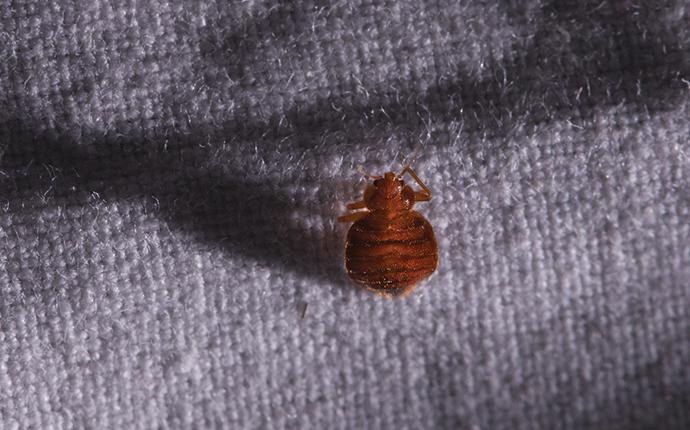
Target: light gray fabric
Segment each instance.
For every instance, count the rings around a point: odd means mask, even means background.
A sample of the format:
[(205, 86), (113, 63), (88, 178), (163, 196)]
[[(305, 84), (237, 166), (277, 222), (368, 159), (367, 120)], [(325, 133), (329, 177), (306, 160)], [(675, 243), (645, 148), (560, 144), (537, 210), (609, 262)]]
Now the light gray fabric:
[[(322, 1), (81, 0), (62, 2), (0, 0), (0, 428), (74, 428), (583, 429), (690, 429), (690, 2), (682, 1)], [(334, 221), (366, 186), (357, 165), (374, 174), (397, 168), (410, 161), (435, 194), (431, 202), (417, 207), (435, 227), (441, 257), (439, 270), (408, 299), (386, 300), (352, 286), (341, 267), (346, 226)]]

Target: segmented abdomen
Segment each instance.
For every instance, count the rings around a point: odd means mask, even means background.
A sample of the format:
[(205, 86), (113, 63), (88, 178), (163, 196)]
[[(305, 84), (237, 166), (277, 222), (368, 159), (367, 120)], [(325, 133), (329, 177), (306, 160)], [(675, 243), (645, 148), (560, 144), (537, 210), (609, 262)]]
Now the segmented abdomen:
[(350, 277), (356, 282), (365, 287), (387, 295), (407, 294), (419, 282), (433, 273), (437, 266), (438, 258), (437, 244), (430, 224), (418, 212), (409, 212), (398, 220), (389, 222), (373, 213), (353, 224), (348, 233), (346, 248), (346, 268)]

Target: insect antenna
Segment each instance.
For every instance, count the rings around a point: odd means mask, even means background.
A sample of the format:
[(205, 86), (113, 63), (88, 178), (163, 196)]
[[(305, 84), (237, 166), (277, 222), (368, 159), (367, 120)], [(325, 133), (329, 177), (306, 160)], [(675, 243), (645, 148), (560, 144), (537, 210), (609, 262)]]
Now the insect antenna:
[(424, 145), (422, 142), (418, 142), (407, 155), (408, 156), (403, 156), (401, 151), (399, 154), (400, 164), (406, 167), (417, 164), (417, 161), (421, 158), (423, 149), (424, 149)]
[(417, 183), (429, 196), (431, 195), (431, 191), (430, 190), (421, 180), (410, 166), (411, 165), (406, 165), (398, 176), (400, 179), (406, 173), (413, 177), (413, 178)]
[(374, 176), (367, 173), (362, 165), (358, 165), (357, 167), (357, 171), (365, 177), (366, 179), (371, 180), (381, 179), (383, 177), (381, 176)]

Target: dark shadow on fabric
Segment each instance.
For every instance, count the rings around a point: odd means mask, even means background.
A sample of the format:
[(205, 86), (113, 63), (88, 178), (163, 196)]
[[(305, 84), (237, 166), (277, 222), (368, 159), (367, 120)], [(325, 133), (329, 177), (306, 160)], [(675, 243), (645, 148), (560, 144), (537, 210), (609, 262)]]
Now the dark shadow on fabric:
[(246, 19), (221, 12), (201, 34), (200, 47), (202, 54), (211, 65), (224, 69), (232, 80), (245, 83), (244, 80), (261, 83), (264, 76), (273, 73), (278, 64), (274, 64), (279, 55), (273, 43), (277, 41), (294, 40), (314, 25), (314, 16), (331, 6), (331, 0), (289, 0), (275, 4), (261, 15)]
[[(492, 65), (485, 78), (477, 80), (461, 67), (454, 76), (444, 76), (424, 93), (408, 93), (392, 90), (369, 89), (370, 94), (354, 103), (335, 96), (297, 105), (267, 121), (245, 118), (229, 125), (232, 131), (248, 137), (260, 135), (269, 137), (290, 136), (303, 145), (315, 144), (325, 132), (350, 131), (388, 124), (422, 127), (430, 120), (463, 122), (463, 130), (479, 132), (491, 136), (510, 134), (515, 127), (559, 120), (577, 122), (590, 116), (595, 108), (624, 105), (643, 114), (671, 109), (687, 97), (687, 85), (682, 80), (690, 71), (690, 61), (687, 49), (670, 29), (660, 30), (663, 16), (664, 8), (654, 1), (637, 6), (627, 3), (552, 1), (540, 10), (541, 22), (536, 34), (523, 46), (515, 45), (516, 57)], [(275, 12), (257, 19), (250, 25), (254, 28), (264, 28), (281, 16), (291, 22), (278, 28), (290, 28), (289, 37), (307, 29), (311, 19), (292, 20), (292, 14)], [(260, 44), (253, 46), (248, 53), (243, 41), (236, 48), (245, 53), (231, 62), (244, 70), (261, 69), (265, 56)], [(215, 57), (221, 52), (235, 52), (233, 39), (242, 39), (234, 32), (223, 41), (208, 42), (212, 45), (223, 44), (223, 50), (213, 51)], [(523, 10), (507, 2), (505, 6), (508, 12)]]
[[(599, 416), (594, 416), (585, 414), (575, 417), (574, 428), (599, 428), (629, 430), (635, 429), (646, 430), (657, 429), (660, 422), (678, 422), (677, 426), (665, 427), (671, 429), (682, 429), (681, 423), (686, 423), (690, 415), (687, 406), (690, 401), (690, 388), (669, 387), (668, 382), (676, 378), (683, 378), (686, 367), (679, 362), (675, 362), (668, 357), (678, 357), (680, 353), (676, 347), (686, 342), (687, 335), (683, 333), (675, 335), (668, 333), (666, 339), (657, 339), (658, 357), (635, 368), (633, 372), (625, 373), (620, 385), (613, 390), (614, 398), (603, 399), (594, 403), (598, 408)], [(568, 410), (572, 405), (565, 399), (560, 399), (564, 410)], [(594, 396), (597, 394), (584, 392), (580, 396)]]
[[(119, 140), (80, 146), (67, 139), (33, 135), (31, 128), (19, 123), (10, 125), (12, 137), (0, 135), (1, 141), (10, 142), (0, 163), (0, 169), (15, 173), (0, 179), (0, 195), (9, 208), (19, 210), (25, 205), (41, 204), (39, 195), (45, 191), (73, 204), (87, 205), (94, 197), (105, 202), (141, 199), (153, 213), (161, 214), (173, 231), (183, 232), (200, 244), (251, 258), (265, 266), (279, 266), (303, 274), (320, 283), (333, 284), (342, 278), (342, 258), (337, 251), (342, 244), (335, 228), (320, 230), (308, 228), (293, 220), (315, 210), (312, 202), (301, 201), (283, 190), (285, 186), (248, 177), (246, 173), (219, 163), (211, 163), (206, 149), (185, 141), (187, 136), (171, 136), (165, 139), (176, 143), (174, 147), (165, 147), (160, 140)], [(320, 192), (334, 193), (326, 183)]]

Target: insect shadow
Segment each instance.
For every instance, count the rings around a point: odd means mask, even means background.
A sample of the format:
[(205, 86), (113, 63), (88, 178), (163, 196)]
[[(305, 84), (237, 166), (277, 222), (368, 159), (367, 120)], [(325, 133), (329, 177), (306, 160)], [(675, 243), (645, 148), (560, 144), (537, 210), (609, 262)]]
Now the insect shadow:
[[(82, 146), (69, 139), (34, 135), (33, 128), (15, 120), (8, 128), (12, 130), (12, 139), (1, 135), (2, 141), (9, 142), (0, 166), (5, 171), (21, 172), (20, 179), (10, 175), (0, 179), (0, 195), (9, 208), (20, 207), (44, 192), (72, 203), (86, 204), (94, 194), (104, 201), (122, 201), (140, 199), (166, 221), (171, 230), (185, 233), (194, 241), (232, 254), (250, 258), (262, 265), (287, 267), (320, 283), (334, 284), (346, 280), (342, 268), (341, 244), (335, 226), (335, 214), (330, 213), (332, 205), (305, 201), (286, 191), (284, 185), (256, 178), (239, 169), (228, 159), (228, 163), (215, 162), (207, 149), (190, 143), (188, 136), (168, 136), (161, 138), (116, 139)], [(313, 228), (299, 222), (300, 217), (308, 214), (322, 216), (326, 221)], [(320, 189), (318, 198), (332, 199), (333, 188), (325, 182)], [(164, 146), (164, 140), (172, 143)]]

